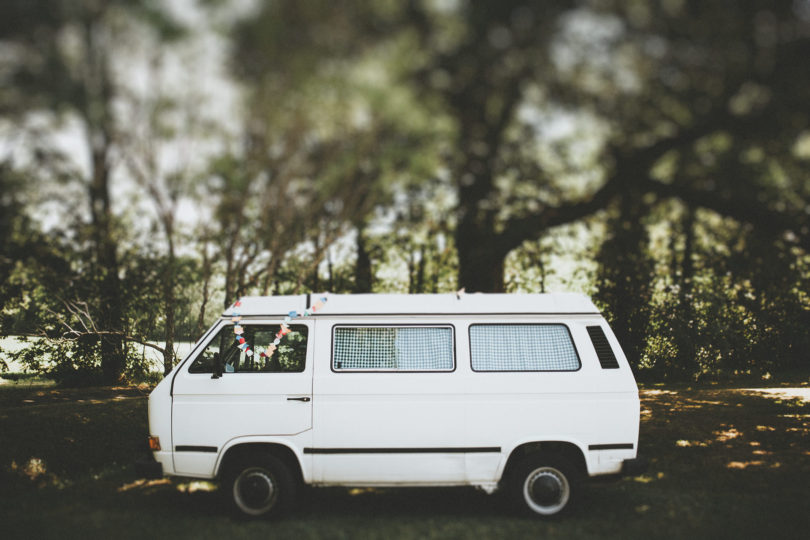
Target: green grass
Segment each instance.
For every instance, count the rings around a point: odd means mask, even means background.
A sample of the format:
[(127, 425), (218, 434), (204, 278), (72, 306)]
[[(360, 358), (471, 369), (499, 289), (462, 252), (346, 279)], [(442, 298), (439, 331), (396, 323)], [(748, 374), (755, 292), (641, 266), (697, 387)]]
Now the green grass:
[(656, 387), (643, 391), (641, 452), (653, 459), (649, 473), (641, 478), (589, 485), (573, 513), (551, 522), (516, 516), (501, 498), (465, 488), (350, 490), (337, 488), (308, 490), (300, 510), (282, 520), (249, 522), (232, 519), (214, 485), (177, 480), (148, 482), (136, 479), (130, 464), (143, 454), (146, 431), (146, 391), (134, 388), (65, 390), (57, 388), (0, 386), (0, 538), (252, 538), (481, 538), (805, 538), (810, 524), (810, 410), (808, 388), (777, 394), (764, 394), (737, 388), (676, 388)]

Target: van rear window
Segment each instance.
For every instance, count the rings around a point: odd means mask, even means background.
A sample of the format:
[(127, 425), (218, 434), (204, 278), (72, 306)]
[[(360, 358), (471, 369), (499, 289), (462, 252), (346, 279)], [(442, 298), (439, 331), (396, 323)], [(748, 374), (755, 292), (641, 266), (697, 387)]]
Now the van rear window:
[(454, 370), (453, 331), (451, 327), (425, 327), (403, 326), (379, 327), (339, 327), (334, 327), (332, 368), (337, 371), (400, 371), (409, 372), (432, 371), (450, 371)]
[(577, 371), (581, 365), (568, 328), (562, 324), (473, 324), (469, 328), (472, 370), (477, 371)]

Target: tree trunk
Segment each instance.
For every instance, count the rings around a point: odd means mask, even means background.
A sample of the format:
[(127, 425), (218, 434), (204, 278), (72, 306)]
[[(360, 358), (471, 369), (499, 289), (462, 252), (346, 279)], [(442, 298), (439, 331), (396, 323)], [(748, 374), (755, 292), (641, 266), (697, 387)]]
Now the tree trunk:
[(101, 337), (101, 368), (104, 381), (108, 384), (120, 383), (126, 364), (124, 341), (118, 334), (124, 331), (123, 303), (117, 256), (117, 247), (112, 228), (112, 211), (109, 185), (111, 168), (109, 161), (112, 145), (113, 130), (111, 108), (113, 93), (103, 34), (94, 18), (90, 17), (85, 21), (83, 37), (85, 49), (84, 62), (87, 76), (84, 83), (87, 96), (81, 110), (85, 131), (86, 142), (91, 154), (91, 176), (89, 188), (89, 201), (92, 223), (95, 260), (99, 277), (98, 306), (99, 314), (98, 329), (104, 333)]
[[(316, 292), (320, 290), (319, 264), (315, 264), (312, 271), (311, 280), (311, 286), (310, 291)], [(321, 251), (320, 235), (316, 233), (314, 240), (315, 249), (315, 253), (314, 257), (320, 257)]]
[[(123, 332), (123, 311), (120, 279), (118, 274), (117, 245), (112, 235), (111, 226), (111, 208), (108, 182), (109, 172), (105, 156), (94, 155), (94, 172), (90, 192), (90, 202), (92, 210), (96, 257), (100, 276), (99, 305), (100, 318), (97, 326), (101, 331)], [(106, 384), (116, 384), (120, 382), (124, 372), (126, 361), (124, 343), (121, 337), (113, 334), (107, 334), (101, 337), (101, 365), (103, 378)]]
[(681, 325), (680, 338), (678, 342), (679, 355), (682, 368), (686, 375), (693, 375), (699, 371), (699, 366), (696, 349), (693, 337), (695, 312), (694, 307), (693, 283), (694, 273), (694, 267), (695, 213), (693, 209), (687, 206), (682, 221), (682, 226), (684, 237), (684, 247), (680, 272), (680, 285), (678, 297), (679, 310), (681, 315)]
[(334, 272), (333, 263), (331, 255), (331, 249), (327, 248), (327, 260), (328, 282), (328, 288), (329, 292), (334, 291)]
[(426, 249), (422, 246), (419, 250), (419, 260), (417, 264), (416, 275), (416, 279), (415, 288), (417, 293), (423, 293), (425, 285), (424, 283), (425, 279)]
[(227, 309), (235, 299), (234, 296), (235, 283), (234, 276), (235, 268), (234, 257), (235, 245), (236, 241), (235, 238), (236, 234), (228, 239), (228, 245), (226, 246), (225, 255), (226, 268), (225, 273), (225, 284), (224, 288), (225, 296), (223, 302), (224, 306), (223, 307)]
[(415, 278), (415, 266), (416, 266), (414, 253), (412, 249), (409, 249), (408, 256), (407, 264), (408, 276), (408, 293), (413, 295), (416, 291)]
[(648, 248), (648, 235), (643, 220), (648, 211), (639, 194), (628, 194), (620, 200), (619, 214), (608, 222), (608, 235), (600, 249), (597, 258), (599, 265), (596, 297), (606, 305), (610, 322), (632, 366), (638, 366), (646, 346), (652, 288), (651, 283), (653, 270)]
[(197, 321), (196, 330), (197, 336), (201, 336), (205, 330), (205, 322), (207, 303), (209, 299), (210, 292), (211, 268), (211, 261), (208, 255), (207, 242), (203, 243), (203, 282), (202, 299)]
[(469, 292), (484, 292), (501, 293), (505, 291), (504, 284), (504, 258), (491, 257), (484, 249), (477, 249), (463, 254), (459, 252), (458, 286)]
[(463, 218), (460, 222), (455, 235), (458, 254), (458, 288), (464, 288), (468, 292), (504, 292), (504, 264), (506, 255), (497, 243), (497, 239), (491, 227), (487, 223), (482, 224), (476, 223), (471, 219)]
[(372, 273), (371, 260), (367, 250), (364, 235), (365, 226), (361, 224), (356, 227), (357, 232), (356, 249), (357, 261), (356, 259), (355, 274), (354, 293), (370, 293), (372, 290), (372, 283), (373, 277)]
[(175, 315), (176, 301), (174, 288), (175, 278), (175, 257), (173, 235), (173, 225), (171, 216), (166, 216), (164, 219), (165, 232), (167, 237), (168, 255), (166, 274), (164, 281), (164, 299), (165, 325), (164, 368), (164, 375), (168, 375), (173, 368), (175, 360), (174, 348), (175, 328)]

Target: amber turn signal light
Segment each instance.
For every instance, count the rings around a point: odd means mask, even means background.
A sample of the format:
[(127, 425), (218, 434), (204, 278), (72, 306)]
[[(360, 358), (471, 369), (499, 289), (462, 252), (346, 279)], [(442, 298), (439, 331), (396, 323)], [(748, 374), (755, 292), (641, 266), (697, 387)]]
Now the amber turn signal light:
[(160, 444), (159, 437), (154, 436), (150, 436), (149, 439), (149, 446), (152, 451), (158, 451), (161, 449)]

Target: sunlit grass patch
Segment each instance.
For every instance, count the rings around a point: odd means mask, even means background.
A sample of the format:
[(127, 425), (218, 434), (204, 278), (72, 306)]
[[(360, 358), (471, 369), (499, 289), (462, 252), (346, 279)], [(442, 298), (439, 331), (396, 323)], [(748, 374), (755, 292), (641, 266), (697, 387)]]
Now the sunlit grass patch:
[(715, 436), (717, 441), (724, 442), (740, 437), (743, 434), (733, 427), (728, 429), (719, 431), (714, 431), (713, 433)]
[(117, 492), (124, 492), (132, 490), (142, 490), (148, 488), (152, 488), (156, 486), (164, 486), (171, 485), (171, 480), (167, 478), (163, 478), (159, 479), (138, 479), (132, 482), (126, 483), (117, 488)]
[(207, 492), (216, 491), (218, 487), (217, 483), (206, 481), (192, 481), (190, 482), (176, 484), (176, 490), (183, 493)]
[(751, 461), (747, 461), (743, 462), (739, 461), (731, 461), (725, 466), (730, 469), (745, 469), (749, 467), (757, 467), (765, 465), (765, 461), (753, 460)]
[(810, 388), (804, 387), (784, 387), (780, 388), (747, 388), (742, 390), (749, 392), (757, 393), (773, 399), (799, 400), (803, 402), (810, 402)]

